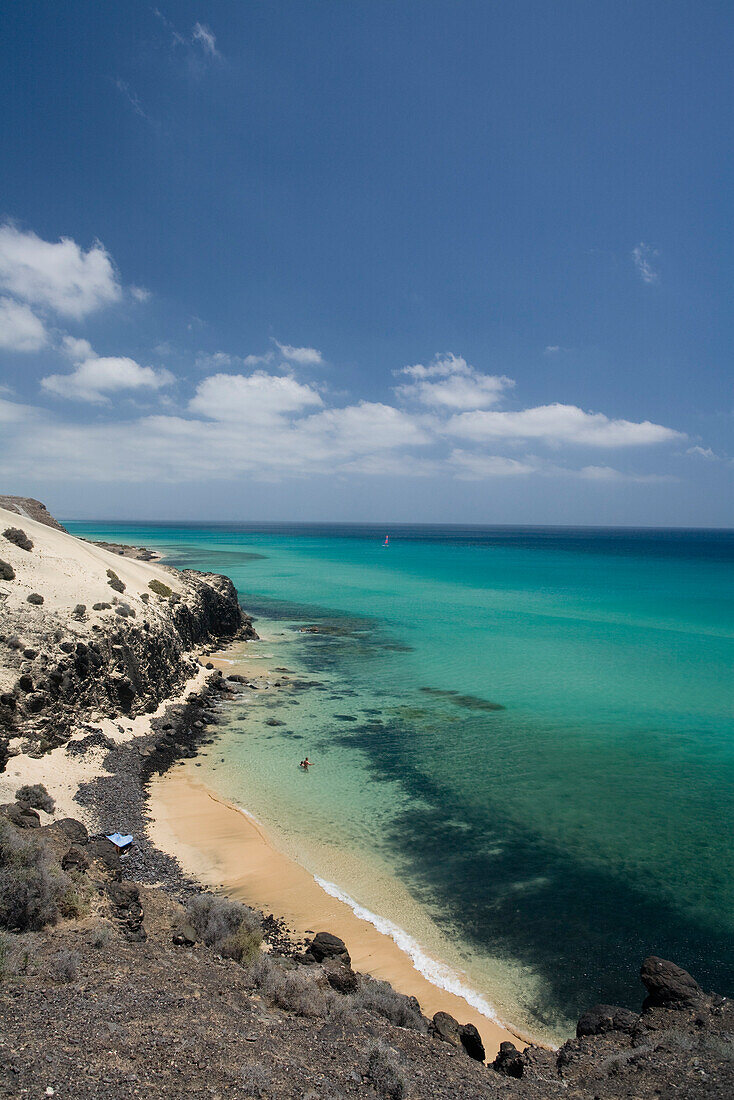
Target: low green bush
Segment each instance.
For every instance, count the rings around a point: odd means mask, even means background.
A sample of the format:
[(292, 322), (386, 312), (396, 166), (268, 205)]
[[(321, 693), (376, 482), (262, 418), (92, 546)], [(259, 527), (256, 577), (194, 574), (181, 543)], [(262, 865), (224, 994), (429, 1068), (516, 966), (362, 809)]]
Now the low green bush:
[(124, 593), (126, 586), (113, 569), (106, 570), (109, 586), (119, 593)]
[(168, 598), (172, 596), (172, 589), (157, 579), (154, 579), (149, 582), (148, 586), (154, 594), (164, 598)]

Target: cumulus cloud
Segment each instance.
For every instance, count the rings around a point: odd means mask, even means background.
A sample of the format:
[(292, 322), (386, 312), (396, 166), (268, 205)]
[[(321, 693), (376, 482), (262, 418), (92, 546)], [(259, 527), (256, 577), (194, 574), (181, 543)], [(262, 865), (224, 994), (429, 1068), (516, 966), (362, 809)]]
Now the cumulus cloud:
[(321, 352), (315, 348), (307, 347), (299, 347), (282, 344), (276, 340), (274, 342), (278, 348), (282, 357), (291, 362), (301, 365), (317, 365), (322, 364), (323, 360)]
[(448, 434), (480, 442), (499, 440), (515, 441), (540, 440), (550, 445), (571, 444), (609, 448), (647, 445), (684, 439), (683, 433), (648, 421), (636, 422), (620, 419), (611, 419), (601, 413), (589, 413), (575, 406), (556, 403), (517, 411), (476, 410), (455, 415), (450, 418), (445, 429)]
[[(686, 438), (679, 432), (650, 422), (615, 419), (562, 403), (509, 411), (486, 407), (497, 403), (513, 384), (505, 376), (484, 375), (459, 356), (445, 355), (398, 371), (404, 381), (397, 388), (403, 404), (362, 400), (338, 406), (323, 387), (299, 381), (286, 367), (285, 357), (272, 355), (275, 369), (266, 369), (261, 356), (239, 357), (220, 352), (202, 358), (199, 365), (216, 370), (199, 381), (184, 411), (174, 412), (161, 394), (157, 414), (74, 424), (62, 423), (59, 415), (36, 411), (44, 430), (35, 432), (33, 445), (20, 428), (29, 411), (5, 399), (0, 415), (8, 426), (0, 433), (15, 475), (48, 465), (60, 476), (93, 476), (99, 481), (145, 479), (153, 465), (160, 480), (175, 482), (245, 476), (265, 480), (318, 476), (450, 477), (477, 481), (513, 477), (570, 477), (601, 483), (660, 480), (653, 475), (626, 474), (606, 464), (569, 463), (563, 450), (645, 447)], [(115, 394), (155, 393), (174, 379), (169, 372), (142, 365), (128, 357), (98, 357), (86, 339), (66, 335), (58, 348), (74, 365), (70, 373), (49, 375), (41, 384), (46, 393), (105, 406)]]
[(416, 400), (422, 404), (440, 409), (470, 409), (485, 408), (497, 403), (506, 390), (515, 384), (508, 377), (483, 374), (468, 364), (464, 358), (450, 353), (436, 358), (428, 365), (418, 364), (405, 367), (398, 373), (409, 377), (412, 381), (396, 387), (396, 392), (401, 399)]
[(86, 251), (70, 238), (62, 238), (56, 242), (45, 241), (30, 231), (23, 232), (10, 224), (0, 225), (0, 288), (29, 305), (48, 308), (61, 315), (79, 320), (93, 312), (120, 299), (122, 291), (111, 257), (100, 242), (96, 242)]
[(24, 352), (38, 351), (47, 344), (48, 339), (45, 327), (41, 319), (36, 316), (28, 305), (15, 301), (7, 296), (0, 299), (0, 348), (11, 351)]
[(264, 425), (278, 418), (298, 413), (307, 408), (323, 404), (321, 397), (314, 389), (298, 382), (292, 377), (271, 375), (263, 371), (257, 371), (249, 375), (216, 374), (205, 379), (197, 386), (196, 394), (189, 403), (189, 410), (215, 420)]
[(149, 367), (144, 367), (128, 357), (93, 357), (78, 363), (74, 371), (66, 375), (56, 374), (43, 378), (41, 384), (44, 390), (60, 397), (92, 403), (108, 403), (111, 394), (126, 390), (157, 389), (173, 381), (173, 377), (167, 370), (156, 371)]
[(658, 282), (659, 276), (655, 264), (660, 252), (641, 241), (632, 251), (632, 258), (638, 273), (643, 281), (648, 284), (652, 284)]

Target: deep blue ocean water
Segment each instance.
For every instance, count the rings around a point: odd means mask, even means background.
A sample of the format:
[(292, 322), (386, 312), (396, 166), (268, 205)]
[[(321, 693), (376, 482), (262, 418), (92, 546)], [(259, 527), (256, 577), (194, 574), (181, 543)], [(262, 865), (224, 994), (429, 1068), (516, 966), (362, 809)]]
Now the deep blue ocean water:
[[(231, 717), (220, 743), (227, 764), (206, 777), (269, 824), (294, 856), (367, 907), (395, 921), (453, 966), (507, 1018), (541, 1035), (560, 1035), (583, 1009), (597, 1001), (638, 1005), (642, 991), (635, 975), (644, 954), (672, 957), (707, 986), (734, 995), (734, 532), (603, 529), (392, 527), (387, 550), (384, 528), (350, 525), (178, 525), (68, 523), (73, 534), (149, 545), (165, 551), (170, 564), (227, 573), (264, 638), (257, 650), (311, 684), (284, 701), (275, 695)], [(294, 764), (305, 751), (319, 762), (306, 783)]]

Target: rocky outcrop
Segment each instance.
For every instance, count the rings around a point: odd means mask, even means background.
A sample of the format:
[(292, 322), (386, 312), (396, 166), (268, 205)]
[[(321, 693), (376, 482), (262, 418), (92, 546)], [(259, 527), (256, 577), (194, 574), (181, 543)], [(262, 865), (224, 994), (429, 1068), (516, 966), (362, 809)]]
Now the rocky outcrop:
[(65, 531), (64, 527), (50, 514), (44, 504), (33, 498), (5, 495), (0, 494), (0, 507), (24, 517), (29, 518), (60, 531)]
[(642, 1009), (658, 1006), (676, 1007), (696, 1004), (703, 995), (702, 989), (692, 976), (685, 970), (673, 963), (651, 955), (643, 961), (640, 973), (641, 981), (649, 993)]
[(182, 597), (160, 604), (144, 619), (120, 614), (105, 620), (92, 637), (75, 635), (71, 622), (66, 629), (46, 620), (17, 624), (24, 636), (0, 634), (0, 642), (13, 651), (19, 674), (13, 690), (0, 695), (0, 730), (21, 732), (37, 741), (37, 751), (44, 752), (65, 742), (88, 711), (110, 716), (121, 714), (133, 716), (154, 711), (162, 701), (178, 692), (197, 667), (189, 652), (199, 646), (256, 636), (251, 620), (240, 610), (236, 590), (227, 577), (188, 570), (179, 575), (185, 584)]

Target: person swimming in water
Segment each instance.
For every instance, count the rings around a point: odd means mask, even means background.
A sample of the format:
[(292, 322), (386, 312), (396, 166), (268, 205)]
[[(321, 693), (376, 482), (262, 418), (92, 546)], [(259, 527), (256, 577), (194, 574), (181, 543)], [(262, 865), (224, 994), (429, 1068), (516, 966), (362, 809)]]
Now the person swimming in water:
[(306, 770), (310, 767), (313, 766), (313, 762), (309, 761), (308, 756), (300, 762), (300, 766)]

